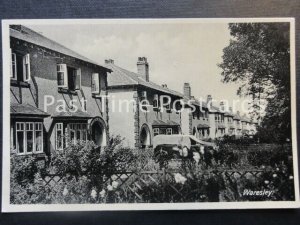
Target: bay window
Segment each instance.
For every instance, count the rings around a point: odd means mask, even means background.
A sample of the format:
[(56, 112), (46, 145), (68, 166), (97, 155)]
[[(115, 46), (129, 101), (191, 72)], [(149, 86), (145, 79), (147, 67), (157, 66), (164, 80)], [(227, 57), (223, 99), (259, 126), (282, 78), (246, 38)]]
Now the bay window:
[(55, 134), (56, 140), (56, 150), (63, 150), (64, 147), (68, 146), (68, 140), (65, 139), (65, 134), (64, 127), (67, 128), (66, 132), (68, 133), (69, 139), (71, 142), (71, 143), (75, 144), (79, 141), (86, 141), (87, 139), (87, 124), (85, 123), (70, 123), (64, 126), (64, 124), (62, 123), (56, 123), (56, 136)]
[(42, 122), (16, 122), (16, 149), (18, 154), (26, 154), (39, 153), (43, 152), (43, 139)]
[(86, 141), (87, 139), (87, 124), (81, 123), (72, 123), (70, 124), (69, 125), (70, 139), (74, 144), (78, 141)]

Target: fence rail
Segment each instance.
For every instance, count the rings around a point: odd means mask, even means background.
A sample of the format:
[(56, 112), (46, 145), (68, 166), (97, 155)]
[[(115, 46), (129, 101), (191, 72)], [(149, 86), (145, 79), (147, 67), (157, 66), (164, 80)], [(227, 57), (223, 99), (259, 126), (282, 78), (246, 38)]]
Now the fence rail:
[[(175, 178), (175, 174), (180, 173), (184, 177), (188, 177), (188, 171), (186, 174), (181, 171), (174, 169), (160, 169), (162, 170), (136, 171), (116, 171), (110, 174), (106, 174), (102, 176), (102, 188), (106, 188), (109, 186), (116, 186), (110, 192), (110, 198), (107, 199), (107, 202), (116, 202), (116, 196), (122, 194), (124, 199), (127, 199), (128, 202), (179, 202), (177, 201), (184, 202), (191, 200), (198, 201), (222, 201), (221, 190), (216, 191), (210, 196), (206, 196), (206, 199), (201, 199), (201, 184), (197, 186), (197, 190), (192, 190), (183, 185), (178, 183)], [(216, 180), (221, 179), (225, 186), (231, 185), (231, 188), (237, 189), (239, 185), (238, 184), (242, 179), (249, 180), (258, 180), (262, 175), (267, 173), (271, 174), (276, 172), (273, 168), (269, 167), (264, 169), (258, 168), (237, 168), (233, 169), (227, 168), (207, 169), (199, 172), (198, 177), (206, 178), (209, 177)], [(48, 174), (42, 178), (45, 185), (53, 189), (63, 181), (63, 177), (58, 174)], [(242, 196), (236, 193), (234, 199), (239, 200)], [(152, 193), (161, 193), (159, 196), (155, 195)], [(198, 200), (191, 196), (197, 196)], [(217, 188), (221, 189), (219, 184)]]

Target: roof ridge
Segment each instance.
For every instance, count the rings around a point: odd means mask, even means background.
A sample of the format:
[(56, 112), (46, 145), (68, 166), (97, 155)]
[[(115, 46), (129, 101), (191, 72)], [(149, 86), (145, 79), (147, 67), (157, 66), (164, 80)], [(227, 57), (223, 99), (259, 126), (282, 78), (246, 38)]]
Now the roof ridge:
[[(162, 87), (162, 86), (152, 81), (147, 81), (139, 74), (135, 72), (130, 71), (115, 64), (111, 64), (109, 65), (111, 69), (116, 69), (136, 84), (144, 86), (161, 91), (161, 92), (165, 92), (173, 95), (182, 97), (183, 96), (181, 93), (171, 89)], [(110, 85), (113, 86), (115, 85)], [(110, 77), (112, 77), (111, 75)]]
[(134, 73), (128, 70), (118, 66), (114, 64), (113, 65), (112, 63), (113, 67), (115, 67), (120, 71), (126, 75), (124, 76), (126, 76), (134, 82), (140, 83), (131, 77), (127, 75), (129, 74), (124, 73), (124, 70), (129, 73)]
[[(19, 33), (28, 39), (31, 35), (31, 40), (24, 40), (24, 41), (52, 50), (71, 57), (76, 58), (80, 60), (88, 62), (95, 65), (109, 69), (103, 65), (100, 64), (94, 61), (65, 46), (56, 41), (53, 40), (45, 36), (30, 28), (20, 24), (21, 30), (11, 27), (15, 25), (10, 25), (10, 30), (12, 30)], [(49, 43), (51, 45), (57, 46), (57, 48), (62, 48), (62, 52), (56, 49), (52, 49), (48, 46), (41, 43), (35, 43), (34, 39), (37, 39), (38, 38), (39, 38), (43, 39)], [(33, 34), (37, 37), (34, 38)], [(18, 39), (20, 38), (16, 37), (14, 37)], [(10, 32), (10, 36), (12, 35)]]

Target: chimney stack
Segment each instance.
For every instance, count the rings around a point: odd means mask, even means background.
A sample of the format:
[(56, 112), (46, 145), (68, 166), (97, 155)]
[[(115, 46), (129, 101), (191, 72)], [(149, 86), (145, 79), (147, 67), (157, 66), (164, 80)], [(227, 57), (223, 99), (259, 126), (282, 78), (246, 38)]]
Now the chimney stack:
[(241, 116), (240, 115), (240, 111), (237, 111), (237, 115)]
[(229, 107), (229, 111), (232, 113), (233, 112), (232, 107)]
[(209, 95), (207, 97), (207, 104), (210, 108), (212, 105), (212, 97), (213, 96)]
[(167, 88), (167, 84), (162, 84), (163, 89), (164, 88)]
[(149, 80), (149, 65), (147, 61), (147, 58), (145, 57), (138, 57), (137, 68), (137, 73), (143, 77), (148, 83)]
[(225, 110), (224, 102), (222, 100), (220, 103), (220, 108), (222, 111), (226, 111)]
[(114, 60), (110, 59), (105, 59), (105, 64), (114, 64)]
[(184, 83), (183, 92), (184, 96), (188, 98), (189, 99), (191, 99), (191, 88), (189, 83)]

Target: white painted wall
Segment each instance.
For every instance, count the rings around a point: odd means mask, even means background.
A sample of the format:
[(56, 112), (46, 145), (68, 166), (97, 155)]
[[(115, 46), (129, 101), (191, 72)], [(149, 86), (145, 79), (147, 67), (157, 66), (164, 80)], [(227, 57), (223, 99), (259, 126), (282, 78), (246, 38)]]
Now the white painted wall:
[[(123, 90), (120, 92), (115, 92), (109, 91), (109, 129), (110, 135), (119, 135), (124, 138), (125, 138), (124, 143), (123, 141), (124, 146), (130, 147), (134, 147), (135, 143), (134, 136), (134, 106), (133, 99), (134, 91), (130, 90), (129, 91)], [(128, 105), (128, 111), (127, 109), (127, 105), (124, 101), (120, 106), (120, 102), (127, 100), (132, 101)]]
[(181, 124), (182, 134), (187, 135), (189, 134), (189, 117), (190, 109), (185, 108), (182, 112), (181, 115)]

